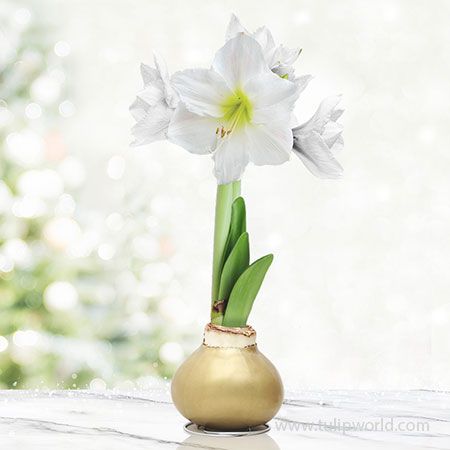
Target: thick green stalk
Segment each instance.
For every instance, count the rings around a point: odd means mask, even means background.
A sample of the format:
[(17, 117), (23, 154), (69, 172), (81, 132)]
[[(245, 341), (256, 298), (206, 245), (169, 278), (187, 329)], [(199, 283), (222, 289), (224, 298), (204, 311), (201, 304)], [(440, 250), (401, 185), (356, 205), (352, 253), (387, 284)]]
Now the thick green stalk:
[[(231, 183), (219, 185), (217, 187), (215, 218), (213, 260), (212, 293), (212, 307), (218, 299), (218, 294), (223, 261), (223, 254), (229, 230), (231, 217), (231, 207), (233, 202), (240, 194), (241, 181), (236, 181)], [(213, 307), (211, 313), (211, 319), (213, 323), (218, 315), (222, 321), (223, 314), (215, 314)]]
[(232, 183), (231, 183), (233, 187), (233, 201), (242, 194), (241, 193), (241, 182), (240, 180)]

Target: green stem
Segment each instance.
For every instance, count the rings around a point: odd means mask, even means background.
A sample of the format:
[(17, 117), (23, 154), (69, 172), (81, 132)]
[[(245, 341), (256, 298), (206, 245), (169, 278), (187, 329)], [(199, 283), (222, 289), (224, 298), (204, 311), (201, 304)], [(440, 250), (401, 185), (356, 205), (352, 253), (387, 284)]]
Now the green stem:
[[(213, 260), (212, 291), (212, 306), (217, 299), (219, 289), (220, 279), (223, 263), (223, 254), (229, 230), (231, 217), (231, 207), (235, 198), (239, 197), (240, 193), (241, 181), (237, 181), (230, 183), (217, 186), (214, 237)], [(217, 323), (216, 315), (212, 309), (211, 314), (211, 320)], [(219, 322), (223, 315), (220, 314)]]

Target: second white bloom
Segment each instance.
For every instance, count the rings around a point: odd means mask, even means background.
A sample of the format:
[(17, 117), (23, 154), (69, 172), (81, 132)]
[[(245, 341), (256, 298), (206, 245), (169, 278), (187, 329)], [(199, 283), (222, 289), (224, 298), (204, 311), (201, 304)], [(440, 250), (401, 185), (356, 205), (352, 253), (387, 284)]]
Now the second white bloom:
[(172, 83), (181, 100), (176, 109), (168, 128), (168, 139), (193, 153), (200, 154), (214, 153), (215, 173), (219, 184), (224, 184), (240, 179), (245, 168), (249, 161), (257, 165), (271, 165), (282, 164), (289, 159), (293, 143), (292, 131), (289, 125), (291, 113), (299, 94), (299, 86), (272, 73), (264, 58), (261, 47), (253, 38), (240, 33), (225, 44), (216, 54), (211, 69), (193, 69), (176, 73), (172, 79)]

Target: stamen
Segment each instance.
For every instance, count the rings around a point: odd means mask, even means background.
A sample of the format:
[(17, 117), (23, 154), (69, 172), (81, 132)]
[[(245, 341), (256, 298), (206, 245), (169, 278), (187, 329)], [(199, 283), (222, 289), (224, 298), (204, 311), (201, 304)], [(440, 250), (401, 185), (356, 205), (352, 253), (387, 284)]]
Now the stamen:
[(220, 148), (225, 143), (225, 138), (229, 136), (237, 129), (251, 122), (253, 113), (253, 106), (250, 101), (250, 100), (242, 90), (239, 88), (220, 106), (222, 107), (223, 115), (220, 121), (224, 124), (216, 128), (216, 135), (221, 141), (216, 149)]

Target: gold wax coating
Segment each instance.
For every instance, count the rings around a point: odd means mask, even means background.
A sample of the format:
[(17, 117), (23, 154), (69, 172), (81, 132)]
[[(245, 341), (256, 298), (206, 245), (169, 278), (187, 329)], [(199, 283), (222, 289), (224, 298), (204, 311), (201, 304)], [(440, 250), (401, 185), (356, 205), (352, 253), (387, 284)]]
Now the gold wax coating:
[(274, 366), (258, 349), (256, 344), (241, 348), (213, 347), (203, 344), (180, 366), (172, 382), (172, 397), (175, 405), (181, 414), (189, 420), (196, 424), (217, 430), (238, 430), (264, 424), (273, 418), (280, 408), (283, 398), (283, 388), (280, 376)]

